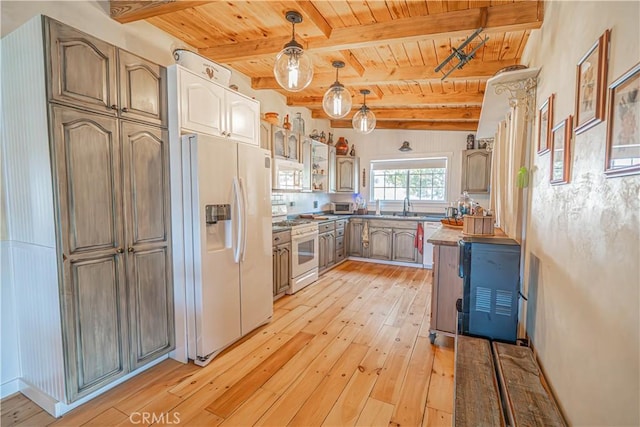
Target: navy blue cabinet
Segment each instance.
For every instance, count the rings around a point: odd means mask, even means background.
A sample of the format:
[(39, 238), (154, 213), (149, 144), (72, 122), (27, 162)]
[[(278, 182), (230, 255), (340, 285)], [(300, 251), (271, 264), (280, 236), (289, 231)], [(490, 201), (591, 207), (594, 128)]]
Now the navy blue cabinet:
[(462, 334), (479, 336), (502, 341), (515, 342), (517, 337), (518, 307), (518, 301), (520, 277), (520, 246), (516, 244), (509, 245), (481, 243), (472, 243), (460, 241), (460, 275), (463, 279), (462, 324)]

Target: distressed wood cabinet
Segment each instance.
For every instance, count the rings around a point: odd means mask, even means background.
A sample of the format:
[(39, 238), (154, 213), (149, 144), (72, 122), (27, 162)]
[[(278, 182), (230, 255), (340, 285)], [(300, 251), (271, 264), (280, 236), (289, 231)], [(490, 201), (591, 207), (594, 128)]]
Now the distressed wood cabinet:
[(47, 20), (48, 36), (47, 50), (49, 59), (50, 77), (47, 81), (49, 88), (49, 100), (101, 113), (163, 126), (167, 125), (166, 92), (166, 69), (145, 59), (53, 20)]
[(58, 416), (67, 411), (71, 403), (97, 391), (168, 353), (175, 347), (169, 194), (169, 162), (166, 123), (165, 68), (55, 21), (39, 15), (3, 39), (3, 114), (5, 130), (11, 137), (3, 141), (3, 153), (7, 153), (6, 184), (18, 203), (8, 209), (8, 214), (22, 219), (12, 224), (9, 232), (22, 237), (21, 257), (30, 266), (18, 265), (16, 272), (28, 271), (28, 277), (16, 277), (21, 286), (15, 300), (18, 310), (31, 310), (39, 315), (17, 319), (19, 328), (31, 331), (21, 336), (21, 363), (23, 376), (29, 379), (28, 395), (49, 403), (49, 411)]
[(438, 245), (434, 245), (433, 280), (433, 287), (431, 307), (430, 339), (433, 344), (437, 331), (446, 335), (455, 335), (457, 327), (457, 316), (456, 301), (462, 297), (463, 287), (463, 280), (458, 275), (459, 251), (458, 246)]
[(369, 252), (368, 257), (371, 258), (385, 260), (392, 260), (392, 246), (393, 242), (392, 235), (392, 228), (381, 228), (370, 226), (369, 229)]
[(290, 231), (282, 231), (273, 234), (272, 241), (273, 280), (273, 293), (274, 297), (280, 297), (290, 288), (291, 268), (291, 238)]
[(335, 165), (335, 175), (336, 185), (335, 192), (353, 193), (357, 193), (359, 189), (358, 182), (359, 159), (357, 157), (347, 156), (336, 156)]
[(475, 149), (473, 150), (463, 150), (462, 180), (462, 190), (471, 193), (489, 193), (491, 169), (491, 154), (483, 149)]
[(364, 224), (363, 220), (358, 218), (353, 218), (349, 220), (348, 235), (348, 252), (349, 256), (360, 257), (364, 256), (362, 241), (362, 235)]
[(403, 229), (393, 229), (393, 251), (392, 260), (395, 261), (413, 263), (422, 263), (422, 254), (420, 254), (415, 246), (415, 241), (417, 233), (415, 227), (411, 230)]
[(279, 126), (272, 125), (272, 138), (273, 150), (272, 152), (273, 156), (294, 161), (301, 161), (299, 142), (299, 135), (294, 133)]

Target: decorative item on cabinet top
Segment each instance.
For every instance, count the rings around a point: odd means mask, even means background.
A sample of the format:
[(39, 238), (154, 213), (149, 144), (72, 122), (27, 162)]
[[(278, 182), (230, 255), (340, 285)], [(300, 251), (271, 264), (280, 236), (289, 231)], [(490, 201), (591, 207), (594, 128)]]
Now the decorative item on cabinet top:
[(231, 78), (231, 70), (219, 64), (214, 62), (209, 59), (194, 52), (184, 49), (175, 49), (172, 53), (177, 64), (184, 66), (184, 67), (224, 86), (228, 86)]

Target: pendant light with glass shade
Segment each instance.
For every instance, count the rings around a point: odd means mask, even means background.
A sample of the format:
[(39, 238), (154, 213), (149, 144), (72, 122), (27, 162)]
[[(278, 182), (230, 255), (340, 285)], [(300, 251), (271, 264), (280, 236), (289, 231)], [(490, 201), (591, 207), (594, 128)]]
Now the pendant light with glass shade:
[(302, 46), (295, 39), (295, 24), (302, 23), (302, 16), (297, 11), (288, 11), (285, 15), (286, 19), (292, 23), (292, 40), (286, 44), (277, 56), (274, 65), (274, 75), (279, 85), (286, 90), (292, 92), (297, 92), (302, 90), (309, 85), (313, 77), (313, 65), (310, 56), (303, 51)]
[(372, 132), (375, 128), (376, 122), (376, 118), (374, 114), (366, 105), (366, 95), (370, 94), (370, 90), (364, 89), (359, 91), (363, 96), (363, 104), (361, 108), (355, 113), (352, 119), (352, 125), (354, 130), (359, 133), (364, 134), (368, 134)]
[(341, 61), (333, 61), (332, 65), (336, 70), (336, 80), (330, 87), (324, 95), (323, 100), (323, 111), (330, 117), (336, 119), (344, 117), (350, 112), (352, 104), (351, 94), (345, 88), (338, 80), (338, 73), (339, 69), (344, 67), (345, 63)]

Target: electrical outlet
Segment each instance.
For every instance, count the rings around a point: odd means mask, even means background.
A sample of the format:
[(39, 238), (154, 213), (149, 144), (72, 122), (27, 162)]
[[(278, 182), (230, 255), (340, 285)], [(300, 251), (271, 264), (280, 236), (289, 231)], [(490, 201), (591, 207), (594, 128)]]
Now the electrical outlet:
[(294, 207), (295, 205), (295, 201), (290, 201), (289, 204), (290, 207)]
[(315, 200), (313, 202), (313, 208), (316, 209), (318, 208), (318, 202), (319, 201)]

